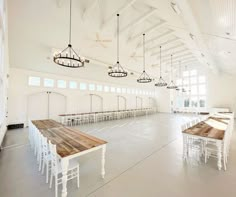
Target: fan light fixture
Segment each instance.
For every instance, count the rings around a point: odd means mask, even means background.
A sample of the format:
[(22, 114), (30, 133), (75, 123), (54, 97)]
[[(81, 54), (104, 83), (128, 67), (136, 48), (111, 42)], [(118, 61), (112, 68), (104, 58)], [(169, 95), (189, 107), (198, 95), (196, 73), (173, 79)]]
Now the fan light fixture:
[(173, 55), (171, 53), (171, 81), (169, 85), (168, 84), (167, 89), (175, 89), (178, 87), (174, 84), (173, 79), (173, 71), (172, 58)]
[(69, 43), (67, 47), (63, 50), (60, 52), (55, 54), (53, 58), (53, 61), (57, 64), (61, 66), (67, 67), (70, 68), (75, 68), (84, 67), (85, 62), (86, 63), (90, 63), (88, 62), (90, 61), (78, 55), (72, 47), (71, 40), (71, 16), (72, 4), (72, 0), (70, 0), (70, 11), (69, 22), (70, 20), (69, 27)]
[(109, 68), (108, 74), (109, 76), (114, 77), (120, 78), (121, 77), (126, 77), (128, 74), (123, 68), (120, 64), (119, 61), (119, 14), (117, 14), (117, 61), (115, 65), (110, 69)]
[(150, 83), (152, 80), (146, 72), (145, 69), (145, 34), (143, 34), (143, 71), (139, 78), (137, 80), (138, 83)]
[(161, 75), (161, 45), (160, 47), (160, 76), (158, 81), (155, 85), (155, 86), (159, 87), (163, 87), (168, 85), (167, 84), (164, 80)]

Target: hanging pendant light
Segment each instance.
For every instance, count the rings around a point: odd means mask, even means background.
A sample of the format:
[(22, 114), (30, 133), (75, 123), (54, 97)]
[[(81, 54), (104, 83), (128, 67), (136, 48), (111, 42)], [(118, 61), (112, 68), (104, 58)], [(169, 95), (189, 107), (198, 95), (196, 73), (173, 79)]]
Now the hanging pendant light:
[(168, 84), (167, 89), (175, 89), (178, 87), (174, 84), (173, 79), (173, 71), (172, 58), (173, 55), (171, 53), (171, 74), (170, 78), (171, 76), (171, 81), (169, 85)]
[(163, 87), (168, 85), (167, 84), (162, 77), (161, 72), (161, 62), (162, 64), (161, 59), (161, 45), (160, 48), (160, 76), (158, 81), (155, 85), (155, 86), (159, 87)]
[[(181, 76), (181, 70), (180, 66), (181, 62), (179, 60), (179, 79)], [(180, 91), (180, 89), (177, 85), (176, 91)]]
[(116, 78), (122, 77), (126, 77), (128, 74), (123, 68), (120, 64), (119, 61), (119, 14), (117, 14), (117, 61), (115, 65), (110, 69), (109, 68), (108, 75), (112, 77), (118, 77)]
[(86, 59), (78, 55), (72, 47), (71, 40), (71, 14), (72, 4), (72, 0), (70, 0), (70, 16), (69, 33), (69, 43), (67, 47), (68, 48), (66, 48), (60, 52), (54, 55), (53, 59), (55, 63), (61, 66), (67, 67), (70, 68), (75, 68), (84, 67), (84, 63), (89, 63), (89, 60)]
[(137, 80), (138, 83), (150, 83), (152, 80), (146, 72), (145, 69), (145, 34), (143, 34), (143, 71), (139, 78)]

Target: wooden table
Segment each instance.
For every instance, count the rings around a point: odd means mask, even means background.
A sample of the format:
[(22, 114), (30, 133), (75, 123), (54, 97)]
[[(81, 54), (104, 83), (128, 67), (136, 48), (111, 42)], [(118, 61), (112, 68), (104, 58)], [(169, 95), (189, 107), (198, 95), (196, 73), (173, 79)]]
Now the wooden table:
[(34, 126), (49, 140), (56, 145), (58, 155), (61, 159), (62, 175), (62, 197), (67, 197), (67, 174), (69, 163), (71, 159), (79, 157), (90, 152), (102, 149), (101, 174), (103, 179), (105, 175), (105, 158), (106, 146), (107, 142), (73, 128), (64, 127), (63, 125), (53, 120), (35, 120), (31, 121)]
[(187, 137), (192, 137), (198, 139), (200, 139), (206, 141), (215, 141), (218, 151), (218, 160), (217, 165), (218, 163), (218, 169), (221, 170), (222, 166), (221, 160), (222, 156), (222, 149), (223, 143), (227, 129), (229, 128), (230, 122), (230, 118), (222, 117), (210, 117), (204, 121), (200, 122), (193, 126), (183, 131), (182, 130), (184, 143), (184, 154), (185, 158), (186, 158), (188, 147), (186, 147), (188, 143), (186, 143)]

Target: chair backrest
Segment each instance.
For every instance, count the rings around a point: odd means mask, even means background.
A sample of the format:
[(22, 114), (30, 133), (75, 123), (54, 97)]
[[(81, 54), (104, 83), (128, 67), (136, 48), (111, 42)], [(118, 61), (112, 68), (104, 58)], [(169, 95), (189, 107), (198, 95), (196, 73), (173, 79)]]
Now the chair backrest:
[(187, 128), (186, 124), (182, 124), (184, 125), (181, 125), (181, 129), (183, 132), (186, 128), (187, 130)]
[(41, 136), (42, 151), (45, 158), (46, 157), (50, 156), (50, 152), (49, 147), (47, 140), (47, 138), (42, 135)]
[(52, 144), (50, 140), (48, 143), (50, 152), (51, 166), (53, 171), (56, 172), (58, 171), (58, 157), (56, 149), (56, 145)]

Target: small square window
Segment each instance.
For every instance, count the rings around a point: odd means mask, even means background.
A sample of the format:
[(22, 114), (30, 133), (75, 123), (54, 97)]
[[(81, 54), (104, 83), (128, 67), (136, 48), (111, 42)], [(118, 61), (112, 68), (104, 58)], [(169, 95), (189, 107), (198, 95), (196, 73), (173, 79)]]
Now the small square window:
[(121, 93), (121, 88), (117, 88), (117, 93)]
[(205, 96), (201, 96), (200, 98), (199, 96), (199, 107), (206, 107), (206, 97)]
[(132, 94), (135, 94), (136, 90), (135, 92), (135, 89), (132, 89)]
[(197, 78), (196, 77), (192, 77), (190, 78), (191, 84), (196, 84), (197, 82)]
[(93, 84), (89, 84), (89, 89), (90, 91), (94, 91), (95, 89), (95, 85)]
[(199, 76), (199, 83), (205, 83), (206, 81), (206, 77), (204, 76)]
[(104, 90), (105, 92), (109, 92), (109, 86), (104, 86)]
[(197, 75), (197, 71), (195, 70), (191, 70), (190, 73), (191, 76), (196, 76)]
[(131, 91), (128, 87), (127, 89), (127, 94), (130, 94), (131, 92)]
[(54, 87), (54, 80), (52, 79), (44, 78), (44, 87)]
[(188, 77), (189, 75), (189, 71), (183, 71), (183, 75), (184, 77)]
[(87, 88), (87, 84), (85, 83), (80, 83), (80, 90), (86, 90)]
[(197, 95), (197, 86), (195, 85), (193, 86), (191, 86), (191, 94), (193, 95)]
[(31, 86), (40, 86), (40, 77), (36, 77), (30, 76), (28, 79), (28, 85)]
[(126, 88), (122, 88), (122, 93), (126, 93)]
[(73, 81), (70, 81), (69, 84), (69, 88), (72, 89), (77, 89), (77, 82)]
[(205, 95), (206, 93), (206, 85), (199, 85), (199, 94), (201, 95)]
[(103, 90), (103, 89), (102, 85), (97, 85), (97, 91), (99, 91), (99, 92)]
[(112, 93), (115, 93), (116, 91), (115, 87), (111, 87), (110, 90)]
[(57, 87), (60, 88), (66, 88), (66, 81), (64, 80), (58, 80), (57, 83)]

